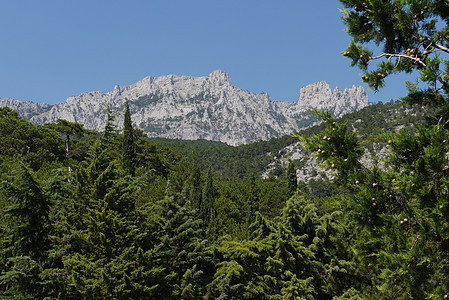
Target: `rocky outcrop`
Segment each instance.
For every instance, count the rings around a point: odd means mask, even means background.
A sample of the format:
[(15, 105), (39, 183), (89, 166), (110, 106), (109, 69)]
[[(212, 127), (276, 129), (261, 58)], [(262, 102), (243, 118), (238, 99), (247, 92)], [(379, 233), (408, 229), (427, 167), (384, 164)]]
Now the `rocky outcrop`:
[[(91, 92), (68, 98), (66, 102), (57, 104), (38, 114), (28, 116), (32, 122), (40, 124), (65, 119), (72, 122), (83, 123), (86, 128), (102, 132), (106, 119), (106, 109), (108, 105), (114, 111), (120, 111), (123, 107), (125, 99), (129, 99), (133, 122), (136, 127), (140, 128), (150, 136), (184, 139), (205, 139), (219, 141), (232, 145), (238, 145), (285, 135), (311, 124), (313, 120), (305, 122), (308, 117), (306, 111), (312, 107), (327, 109), (338, 116), (368, 106), (368, 99), (363, 89), (355, 87), (341, 91), (337, 88), (332, 92), (328, 84), (322, 81), (302, 88), (298, 102), (277, 102), (271, 99), (267, 93), (257, 94), (246, 91), (232, 85), (229, 75), (225, 72), (217, 70), (204, 77), (198, 77), (171, 75), (156, 77), (147, 77), (132, 85), (123, 87), (116, 85), (111, 92)], [(117, 114), (117, 124), (122, 124), (122, 114)]]
[(363, 88), (354, 86), (350, 89), (346, 89), (341, 91), (337, 86), (332, 93), (330, 86), (326, 82), (322, 81), (307, 86), (300, 89), (300, 97), (295, 108), (298, 111), (306, 110), (311, 108), (324, 109), (331, 111), (336, 118), (341, 117), (341, 116), (350, 112), (358, 110), (368, 105), (368, 98)]
[[(287, 169), (290, 161), (296, 161), (297, 165), (300, 165), (296, 172), (298, 182), (301, 181), (307, 183), (312, 180), (319, 181), (325, 179), (332, 180), (335, 178), (335, 174), (332, 170), (323, 168), (315, 154), (316, 153), (311, 153), (304, 147), (302, 142), (299, 141), (282, 149), (275, 155), (272, 162), (267, 165), (262, 175), (262, 178), (268, 178), (273, 175), (273, 171), (278, 168)], [(372, 143), (370, 148), (365, 147), (363, 156), (360, 158), (360, 162), (366, 167), (371, 168), (376, 167), (384, 171), (387, 167), (384, 160), (389, 154), (389, 147), (386, 145), (378, 143)]]

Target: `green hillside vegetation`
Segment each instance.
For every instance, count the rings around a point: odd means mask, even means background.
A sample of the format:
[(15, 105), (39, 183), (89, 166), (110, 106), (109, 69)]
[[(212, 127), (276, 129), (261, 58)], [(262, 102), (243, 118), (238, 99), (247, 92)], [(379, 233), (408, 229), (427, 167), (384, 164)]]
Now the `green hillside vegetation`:
[[(199, 163), (203, 170), (210, 168), (217, 174), (232, 177), (246, 178), (252, 173), (259, 177), (265, 170), (266, 166), (278, 157), (285, 153), (285, 147), (298, 142), (298, 139), (292, 136), (284, 136), (280, 138), (274, 138), (267, 141), (261, 141), (250, 144), (235, 147), (219, 142), (203, 140), (178, 140), (159, 138), (149, 138), (159, 147), (167, 147), (191, 161), (200, 158)], [(347, 122), (350, 126), (360, 137), (363, 143), (369, 147), (373, 136), (385, 132), (394, 133), (405, 127), (410, 127), (414, 128), (414, 124), (418, 125), (424, 123), (426, 117), (433, 113), (435, 109), (416, 105), (410, 106), (397, 102), (390, 101), (384, 104), (380, 102), (366, 107), (361, 110), (348, 114), (338, 119), (339, 122)], [(300, 131), (299, 135), (308, 136), (316, 135), (324, 129), (325, 125), (321, 124)], [(281, 170), (278, 175), (285, 175), (285, 171)]]

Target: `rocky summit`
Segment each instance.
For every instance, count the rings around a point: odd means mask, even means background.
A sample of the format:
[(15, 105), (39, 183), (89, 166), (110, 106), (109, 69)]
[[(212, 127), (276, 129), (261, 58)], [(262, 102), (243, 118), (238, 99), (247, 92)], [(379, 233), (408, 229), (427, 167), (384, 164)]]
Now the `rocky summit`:
[[(60, 119), (81, 123), (91, 130), (102, 131), (106, 121), (106, 109), (108, 105), (113, 111), (120, 112), (124, 106), (125, 98), (129, 100), (133, 123), (151, 137), (162, 137), (180, 139), (204, 139), (224, 142), (230, 145), (238, 145), (277, 137), (297, 131), (302, 128), (313, 124), (314, 120), (308, 115), (307, 110), (311, 108), (327, 109), (337, 117), (369, 105), (368, 98), (362, 87), (354, 87), (340, 91), (337, 86), (333, 92), (327, 82), (318, 82), (302, 88), (298, 102), (280, 102), (272, 100), (267, 93), (255, 94), (232, 85), (229, 75), (225, 72), (218, 70), (205, 77), (198, 77), (171, 75), (156, 77), (147, 77), (132, 85), (126, 86), (115, 86), (113, 90), (105, 93), (97, 91), (70, 97), (65, 102), (50, 106), (46, 104), (37, 104), (0, 97), (0, 106), (8, 106), (18, 111), (20, 115), (37, 124), (55, 122)], [(123, 114), (119, 113), (116, 119), (118, 124), (122, 124)]]

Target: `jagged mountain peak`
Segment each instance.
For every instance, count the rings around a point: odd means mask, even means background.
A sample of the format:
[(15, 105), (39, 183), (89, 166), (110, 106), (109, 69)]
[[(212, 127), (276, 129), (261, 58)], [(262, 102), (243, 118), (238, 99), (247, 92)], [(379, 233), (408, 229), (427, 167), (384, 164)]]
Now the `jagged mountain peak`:
[[(115, 85), (111, 91), (104, 93), (99, 91), (83, 93), (77, 96), (69, 97), (66, 102), (57, 104), (38, 114), (31, 115), (31, 121), (39, 124), (51, 122), (55, 122), (59, 119), (82, 123), (89, 129), (102, 131), (106, 120), (106, 105), (118, 111), (123, 108), (125, 98), (129, 99), (133, 122), (135, 126), (141, 129), (150, 136), (184, 139), (205, 139), (219, 141), (234, 145), (238, 145), (288, 134), (311, 123), (304, 121), (306, 108), (314, 107), (328, 109), (338, 115), (368, 106), (368, 99), (362, 88), (340, 90), (336, 88), (333, 93), (328, 84), (322, 81), (301, 88), (299, 102), (277, 102), (271, 99), (267, 93), (255, 94), (232, 85), (230, 77), (225, 71), (215, 70), (207, 76), (199, 77), (175, 75), (167, 75), (156, 77), (146, 77), (132, 85), (124, 86)], [(121, 124), (120, 114), (116, 123)], [(4, 105), (5, 101), (0, 100), (0, 105)], [(14, 108), (20, 112), (19, 105)]]

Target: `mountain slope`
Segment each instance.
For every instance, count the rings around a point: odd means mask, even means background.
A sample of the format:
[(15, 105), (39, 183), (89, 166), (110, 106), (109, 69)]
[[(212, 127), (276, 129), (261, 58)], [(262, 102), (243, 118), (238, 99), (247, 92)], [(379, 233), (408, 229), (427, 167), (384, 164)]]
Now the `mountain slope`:
[[(245, 178), (253, 173), (257, 176), (284, 176), (290, 159), (293, 160), (298, 169), (297, 175), (299, 180), (304, 181), (325, 178), (330, 174), (318, 166), (314, 157), (303, 148), (297, 138), (287, 135), (280, 138), (274, 138), (268, 141), (261, 141), (245, 145), (234, 147), (221, 143), (203, 140), (193, 141), (174, 140), (159, 138), (150, 139), (160, 146), (166, 146), (187, 157), (191, 157), (192, 153), (201, 158), (202, 169), (212, 168), (214, 172), (227, 176)], [(348, 127), (359, 135), (365, 148), (365, 163), (382, 163), (371, 159), (375, 157), (380, 157), (388, 150), (384, 145), (371, 139), (372, 136), (383, 132), (396, 132), (405, 127), (413, 129), (415, 124), (423, 124), (425, 115), (431, 113), (431, 108), (416, 106), (411, 107), (399, 103), (392, 102), (384, 104), (380, 103), (368, 106), (359, 111), (347, 114), (340, 118), (338, 122), (348, 122)], [(309, 136), (317, 134), (324, 129), (324, 123), (300, 131), (300, 135)]]

